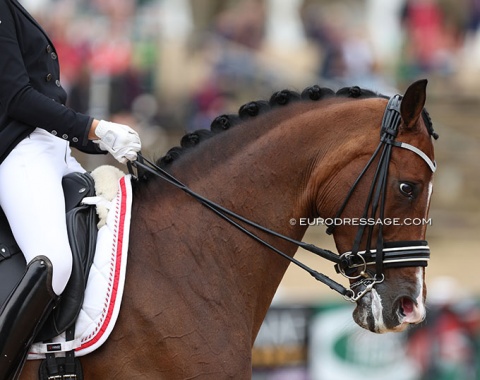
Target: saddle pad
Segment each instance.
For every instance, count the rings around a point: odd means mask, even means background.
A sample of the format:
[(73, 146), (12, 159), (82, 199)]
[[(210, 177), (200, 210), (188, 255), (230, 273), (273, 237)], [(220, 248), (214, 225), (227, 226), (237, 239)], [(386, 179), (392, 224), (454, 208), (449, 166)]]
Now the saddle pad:
[[(82, 356), (90, 353), (101, 346), (107, 339), (113, 329), (119, 313), (123, 292), (126, 269), (132, 198), (131, 175), (126, 175), (118, 180), (118, 188), (116, 197), (111, 201), (105, 224), (99, 229), (94, 260), (90, 270), (85, 295), (84, 302), (75, 326), (75, 339), (71, 341), (66, 341), (64, 333), (56, 337), (50, 343), (36, 343), (32, 345), (28, 356), (28, 360), (44, 359), (46, 353), (60, 353), (75, 350), (75, 356)], [(99, 201), (104, 205), (110, 201), (103, 199)], [(96, 197), (95, 202), (100, 200)]]

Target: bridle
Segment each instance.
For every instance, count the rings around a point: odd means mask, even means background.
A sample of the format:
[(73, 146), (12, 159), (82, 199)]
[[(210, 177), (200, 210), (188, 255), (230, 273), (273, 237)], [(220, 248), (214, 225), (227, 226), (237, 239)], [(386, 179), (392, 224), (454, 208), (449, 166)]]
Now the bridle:
[[(341, 262), (335, 266), (336, 270), (349, 279), (358, 281), (352, 284), (351, 289), (363, 285), (365, 289), (354, 296), (352, 300), (358, 300), (375, 285), (384, 281), (384, 269), (395, 267), (408, 267), (427, 266), (430, 255), (430, 251), (427, 242), (423, 240), (409, 241), (385, 242), (383, 236), (383, 223), (379, 223), (375, 247), (372, 247), (372, 242), (375, 223), (364, 223), (359, 226), (355, 238), (352, 250), (341, 254)], [(343, 212), (357, 185), (377, 157), (379, 158), (362, 216), (363, 220), (385, 220), (385, 208), (388, 171), (393, 147), (398, 147), (412, 151), (425, 161), (432, 172), (436, 172), (436, 163), (429, 158), (425, 153), (416, 147), (404, 142), (396, 141), (401, 120), (400, 110), (402, 97), (397, 94), (389, 99), (382, 121), (379, 144), (365, 167), (355, 181), (336, 215), (338, 219)], [(367, 232), (366, 249), (360, 252), (360, 245), (365, 232)], [(327, 229), (328, 234), (332, 233), (336, 225), (332, 224)], [(371, 273), (367, 268), (370, 265), (375, 265), (375, 273)]]
[[(136, 178), (142, 177), (142, 173), (148, 172), (162, 179), (185, 192), (222, 218), (252, 238), (306, 271), (317, 280), (325, 284), (342, 295), (351, 302), (356, 302), (376, 285), (384, 281), (384, 269), (395, 267), (408, 267), (427, 266), (430, 255), (430, 250), (425, 240), (413, 241), (383, 242), (383, 225), (379, 224), (375, 248), (371, 248), (374, 226), (369, 225), (367, 232), (367, 244), (365, 250), (358, 250), (367, 225), (360, 225), (356, 235), (352, 251), (346, 252), (340, 255), (304, 242), (298, 241), (262, 226), (215, 203), (193, 191), (169, 173), (144, 157), (140, 152), (137, 160), (128, 164), (130, 173)], [(412, 151), (424, 160), (434, 173), (437, 165), (421, 150), (407, 143), (396, 141), (401, 118), (400, 112), (401, 96), (395, 95), (389, 99), (382, 122), (380, 141), (378, 146), (362, 171), (355, 181), (337, 213), (337, 217), (340, 217), (360, 180), (377, 157), (379, 157), (377, 166), (362, 217), (375, 217), (378, 211), (380, 220), (384, 219), (384, 214), (388, 171), (392, 148), (398, 147)], [(357, 281), (350, 285), (351, 289), (346, 288), (323, 274), (316, 271), (276, 248), (239, 223), (240, 222), (291, 243), (334, 263), (337, 271), (349, 279)], [(367, 267), (375, 264), (375, 273), (371, 274)], [(330, 235), (333, 231), (334, 225), (326, 230)], [(363, 286), (357, 293), (353, 289)], [(138, 173), (134, 173), (133, 166)]]

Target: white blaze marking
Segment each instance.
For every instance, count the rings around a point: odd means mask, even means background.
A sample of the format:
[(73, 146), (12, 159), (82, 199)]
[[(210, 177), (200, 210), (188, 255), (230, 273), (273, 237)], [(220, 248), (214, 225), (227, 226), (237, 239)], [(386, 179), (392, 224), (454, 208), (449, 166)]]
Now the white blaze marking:
[(384, 323), (383, 316), (383, 309), (382, 300), (380, 296), (377, 291), (373, 288), (371, 291), (372, 295), (371, 300), (371, 305), (372, 315), (374, 319), (376, 331), (381, 332), (383, 332), (387, 330), (387, 329)]
[(428, 188), (427, 201), (427, 205), (429, 205), (433, 190), (433, 184), (431, 180), (428, 184)]

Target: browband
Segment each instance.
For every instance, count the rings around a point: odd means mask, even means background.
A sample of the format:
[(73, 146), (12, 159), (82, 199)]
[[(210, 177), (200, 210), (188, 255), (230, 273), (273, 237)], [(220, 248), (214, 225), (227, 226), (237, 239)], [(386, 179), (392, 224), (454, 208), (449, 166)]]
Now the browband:
[(425, 153), (416, 147), (407, 143), (403, 142), (394, 141), (391, 143), (395, 146), (410, 150), (411, 151), (415, 153), (423, 159), (427, 164), (430, 168), (433, 173), (435, 173), (437, 167), (436, 162), (431, 160)]

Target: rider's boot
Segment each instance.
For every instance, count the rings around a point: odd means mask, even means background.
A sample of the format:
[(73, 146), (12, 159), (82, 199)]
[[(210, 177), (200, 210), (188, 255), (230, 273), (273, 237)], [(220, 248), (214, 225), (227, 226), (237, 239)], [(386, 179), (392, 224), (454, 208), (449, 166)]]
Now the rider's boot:
[(52, 288), (52, 265), (48, 258), (41, 256), (37, 256), (28, 265), (24, 276), (10, 295), (6, 302), (0, 310), (0, 379), (5, 380), (15, 379), (19, 376), (34, 338), (52, 308), (57, 297)]

